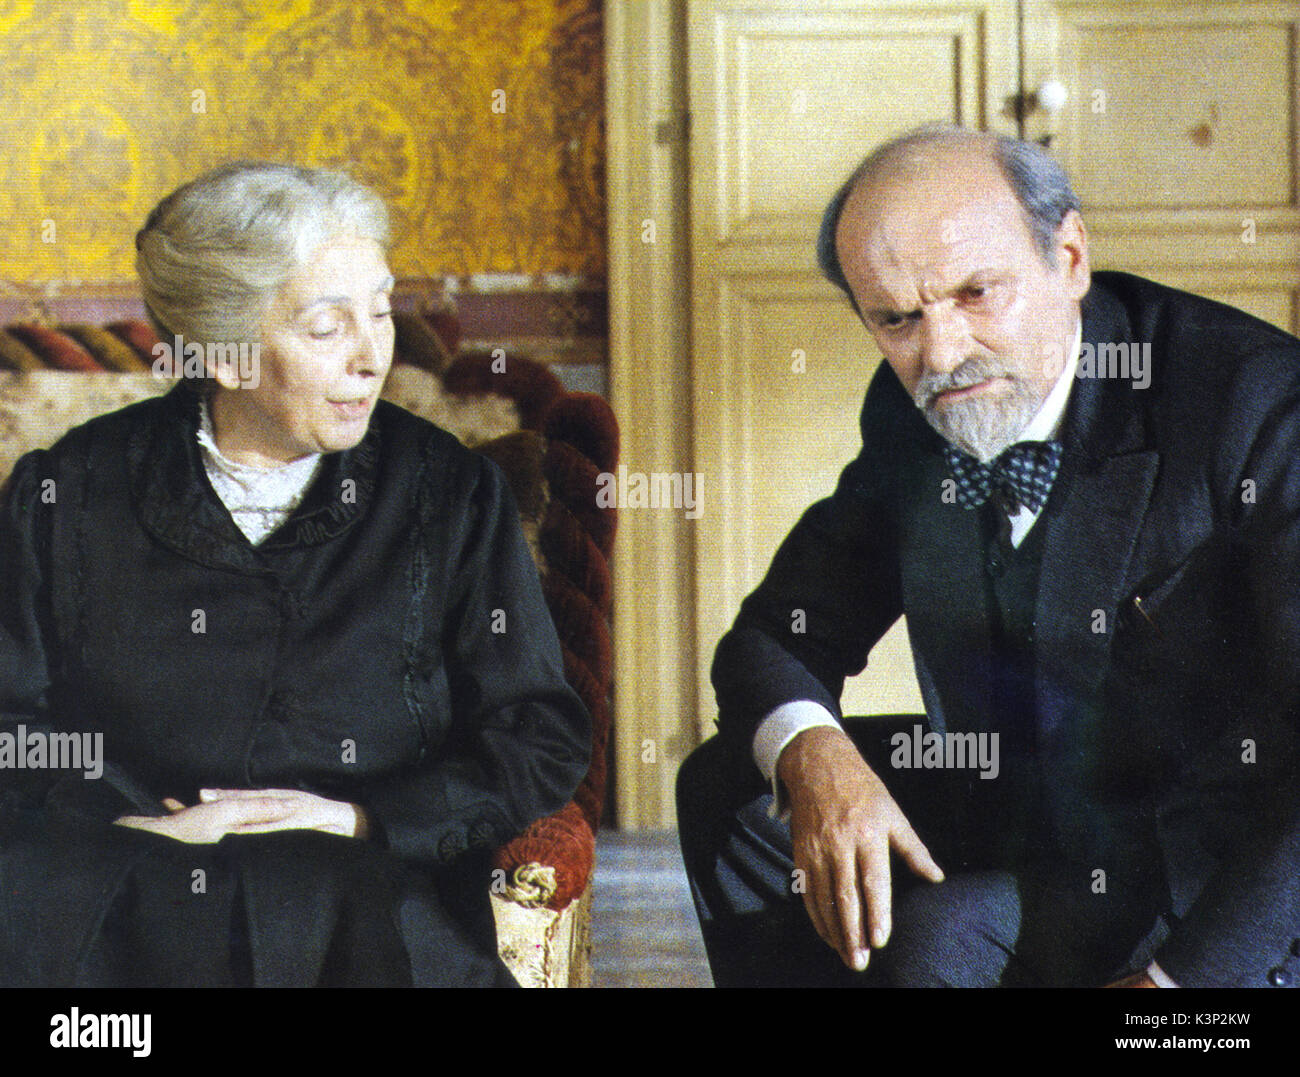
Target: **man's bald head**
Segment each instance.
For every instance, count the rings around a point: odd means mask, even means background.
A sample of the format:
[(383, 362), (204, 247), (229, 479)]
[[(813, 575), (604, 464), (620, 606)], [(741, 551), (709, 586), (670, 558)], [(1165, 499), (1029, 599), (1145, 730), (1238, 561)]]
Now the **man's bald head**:
[(1076, 200), (1059, 168), (1036, 146), (954, 128), (920, 129), (879, 148), (858, 168), (827, 211), (819, 249), (828, 276), (846, 291), (884, 358), (931, 425), (950, 443), (982, 460), (991, 459), (1017, 439), (1044, 404), (1064, 370), (1079, 329), (1081, 301), (1090, 284), (1087, 236)]
[(955, 158), (984, 157), (993, 162), (1020, 208), (1036, 248), (1049, 266), (1054, 263), (1057, 230), (1068, 213), (1081, 207), (1063, 170), (1044, 149), (1036, 144), (946, 124), (932, 124), (916, 128), (877, 147), (857, 166), (834, 196), (824, 212), (817, 242), (818, 263), (825, 276), (857, 305), (842, 268), (836, 242), (842, 212), (851, 195), (862, 188), (881, 188), (904, 180), (910, 175), (933, 173)]

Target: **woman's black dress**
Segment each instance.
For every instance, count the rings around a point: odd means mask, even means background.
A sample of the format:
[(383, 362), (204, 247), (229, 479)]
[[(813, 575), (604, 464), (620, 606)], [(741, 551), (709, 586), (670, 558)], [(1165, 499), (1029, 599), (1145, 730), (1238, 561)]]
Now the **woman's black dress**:
[[(257, 547), (248, 543), (210, 486), (196, 445), (197, 398), (185, 387), (97, 419), (19, 461), (0, 508), (0, 741), (35, 743), (53, 731), (102, 735), (103, 776), (71, 770), (0, 768), (0, 983), (12, 985), (487, 984), (509, 980), (497, 957), (488, 893), (490, 851), (571, 798), (589, 763), (590, 717), (564, 680), (559, 646), (508, 488), (496, 466), (430, 424), (382, 401), (357, 448), (327, 455), (303, 502), (282, 526)], [(215, 845), (191, 845), (111, 823), (123, 814), (162, 814), (165, 795), (192, 805), (203, 788), (297, 788), (363, 806), (377, 832), (367, 841), (305, 831), (227, 837)]]

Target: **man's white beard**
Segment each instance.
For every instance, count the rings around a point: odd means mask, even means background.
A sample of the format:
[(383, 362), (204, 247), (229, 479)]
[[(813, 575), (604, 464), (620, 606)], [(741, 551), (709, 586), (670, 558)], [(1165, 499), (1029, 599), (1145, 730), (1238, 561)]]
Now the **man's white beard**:
[[(1041, 407), (1043, 403), (1025, 381), (990, 363), (972, 359), (950, 374), (923, 378), (912, 396), (932, 427), (951, 444), (986, 463), (1015, 443)], [(939, 405), (929, 403), (935, 393), (975, 385), (991, 377), (1008, 378), (1009, 391), (991, 399), (980, 397)]]

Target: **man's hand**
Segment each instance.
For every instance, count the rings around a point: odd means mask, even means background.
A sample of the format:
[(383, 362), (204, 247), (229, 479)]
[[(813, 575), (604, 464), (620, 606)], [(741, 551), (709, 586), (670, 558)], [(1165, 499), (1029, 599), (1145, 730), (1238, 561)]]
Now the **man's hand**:
[(200, 803), (189, 807), (170, 797), (162, 801), (170, 812), (169, 816), (123, 816), (115, 821), (116, 825), (151, 831), (183, 842), (201, 844), (215, 843), (227, 834), (248, 834), (297, 829), (313, 829), (343, 836), (365, 838), (369, 829), (364, 813), (357, 805), (331, 800), (299, 790), (228, 790), (206, 789), (200, 791)]
[[(776, 770), (789, 795), (794, 862), (808, 880), (803, 896), (808, 915), (821, 938), (839, 953), (846, 965), (860, 971), (868, 965), (869, 947), (881, 948), (887, 941), (891, 927), (890, 848), (895, 849), (914, 872), (933, 882), (943, 882), (943, 873), (886, 789), (842, 730), (819, 726), (801, 732), (782, 750)], [(863, 930), (864, 914), (869, 931), (869, 942)]]

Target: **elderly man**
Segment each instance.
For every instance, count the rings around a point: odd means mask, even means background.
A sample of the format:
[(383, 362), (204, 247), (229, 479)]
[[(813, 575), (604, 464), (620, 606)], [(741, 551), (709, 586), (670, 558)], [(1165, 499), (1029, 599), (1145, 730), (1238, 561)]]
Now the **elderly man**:
[[(876, 149), (850, 177), (825, 213), (818, 251), (824, 273), (846, 292), (886, 359), (869, 386), (861, 418), (863, 447), (830, 497), (806, 511), (718, 648), (713, 669), (721, 733), (685, 762), (677, 784), (683, 851), (718, 984), (1294, 986), (1300, 970), (1300, 341), (1236, 310), (1125, 274), (1090, 272), (1085, 226), (1065, 175), (1038, 146), (954, 128), (924, 128)], [(845, 677), (860, 671), (873, 644), (905, 613), (927, 713), (924, 718), (841, 720), (837, 703)]]

